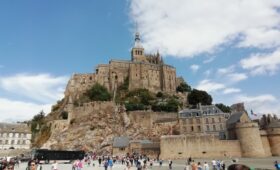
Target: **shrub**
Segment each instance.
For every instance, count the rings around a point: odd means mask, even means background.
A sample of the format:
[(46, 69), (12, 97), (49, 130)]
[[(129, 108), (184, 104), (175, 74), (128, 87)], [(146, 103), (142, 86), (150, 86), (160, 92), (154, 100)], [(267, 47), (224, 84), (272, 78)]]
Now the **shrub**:
[(105, 87), (97, 83), (96, 84), (92, 86), (89, 90), (87, 90), (85, 94), (90, 100), (95, 101), (107, 101), (111, 100), (111, 95)]

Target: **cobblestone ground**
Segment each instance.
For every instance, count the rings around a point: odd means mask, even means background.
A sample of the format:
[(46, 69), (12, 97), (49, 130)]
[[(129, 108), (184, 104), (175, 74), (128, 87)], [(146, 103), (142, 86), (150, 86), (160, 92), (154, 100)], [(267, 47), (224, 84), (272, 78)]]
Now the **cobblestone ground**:
[[(243, 164), (255, 169), (269, 169), (273, 170), (275, 169), (273, 165), (274, 161), (276, 160), (280, 161), (280, 157), (272, 157), (270, 158), (259, 158), (255, 159), (251, 158), (245, 158), (239, 159), (238, 164)], [(183, 170), (185, 165), (185, 160), (175, 160), (173, 164), (173, 170)], [(149, 167), (149, 170), (168, 170), (168, 165), (167, 161), (165, 162), (164, 162), (162, 167), (160, 167), (158, 163), (154, 163), (154, 167)], [(96, 166), (90, 166), (84, 165), (84, 166), (82, 170), (104, 170), (104, 167), (99, 167), (97, 161), (94, 161), (95, 165)], [(59, 163), (58, 168), (58, 170), (72, 170), (72, 166), (71, 164), (63, 163)], [(114, 165), (112, 170), (124, 170), (126, 166), (116, 163)], [(15, 170), (25, 170), (27, 166), (27, 163), (22, 163), (18, 166), (20, 167), (15, 167)], [(201, 163), (205, 162), (205, 161), (209, 163), (209, 164), (211, 168), (211, 160), (199, 159), (195, 159), (195, 162), (201, 162)], [(51, 164), (42, 164), (43, 170), (51, 170)], [(226, 166), (228, 166), (232, 164), (231, 160), (224, 160), (226, 164)], [(132, 170), (136, 170), (136, 166), (132, 167)], [(110, 170), (109, 167), (108, 170)]]

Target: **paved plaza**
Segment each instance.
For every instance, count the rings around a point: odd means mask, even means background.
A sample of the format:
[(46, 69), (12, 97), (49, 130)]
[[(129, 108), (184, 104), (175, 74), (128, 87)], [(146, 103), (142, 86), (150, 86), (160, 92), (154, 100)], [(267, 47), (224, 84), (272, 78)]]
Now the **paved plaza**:
[[(243, 164), (255, 169), (270, 169), (274, 170), (274, 161), (276, 160), (280, 161), (280, 157), (272, 157), (268, 158), (243, 158), (238, 160), (238, 164)], [(173, 166), (173, 170), (183, 170), (185, 165), (185, 160), (174, 160)], [(167, 162), (166, 160), (161, 168), (158, 163), (154, 163), (154, 167), (150, 167), (147, 169), (154, 170), (168, 170), (168, 161)], [(104, 170), (104, 167), (99, 167), (97, 161), (94, 161), (95, 165), (96, 166), (92, 166), (84, 165), (83, 170)], [(69, 163), (60, 163), (58, 166), (58, 170), (72, 170), (72, 165)], [(118, 163), (117, 163), (113, 165), (113, 170), (124, 170), (125, 166)], [(15, 167), (15, 170), (25, 170), (27, 166), (27, 163), (22, 163), (18, 166), (20, 167)], [(199, 159), (195, 159), (195, 162), (200, 162), (202, 163), (206, 161), (209, 165), (211, 168), (211, 160)], [(51, 170), (51, 164), (42, 164), (43, 170)], [(226, 166), (233, 164), (231, 160), (227, 159), (224, 159)], [(134, 167), (133, 165), (132, 170), (136, 170), (136, 169), (135, 165)]]

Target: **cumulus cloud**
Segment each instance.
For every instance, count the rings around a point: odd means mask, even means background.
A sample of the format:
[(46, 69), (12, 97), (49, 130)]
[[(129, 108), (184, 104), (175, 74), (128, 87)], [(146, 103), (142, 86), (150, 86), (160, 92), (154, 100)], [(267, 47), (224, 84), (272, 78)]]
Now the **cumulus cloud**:
[(271, 53), (260, 54), (254, 54), (248, 58), (242, 59), (240, 62), (242, 68), (250, 71), (251, 74), (254, 75), (270, 74), (271, 75), (275, 74), (278, 69), (279, 69), (280, 63), (280, 48)]
[(255, 96), (242, 95), (238, 95), (235, 97), (235, 101), (238, 102), (243, 102), (245, 103), (246, 109), (250, 111), (251, 109), (256, 113), (260, 114), (264, 114), (271, 113), (280, 115), (280, 101), (274, 96), (270, 94), (264, 94)]
[(59, 100), (63, 97), (63, 92), (67, 82), (68, 78), (65, 76), (59, 77), (55, 77), (48, 74), (38, 74), (34, 75), (28, 74), (19, 74), (15, 75), (3, 77), (0, 77), (0, 88), (9, 93), (13, 94), (30, 99), (36, 102), (47, 103)]
[(143, 45), (147, 51), (155, 51), (160, 48), (164, 55), (171, 55), (177, 57), (191, 57), (203, 53), (211, 53), (224, 44), (234, 42), (240, 47), (246, 47), (269, 48), (279, 46), (280, 42), (279, 36), (280, 28), (280, 13), (278, 9), (280, 6), (280, 1), (270, 0), (214, 0), (210, 1), (198, 0), (163, 0), (159, 2), (156, 0), (131, 0), (130, 7), (130, 15), (134, 23), (138, 23), (138, 27), (143, 36)]
[(239, 93), (241, 90), (237, 88), (227, 88), (223, 90), (223, 94), (230, 94), (235, 93)]
[(239, 73), (235, 71), (236, 67), (235, 65), (232, 65), (224, 68), (221, 68), (217, 69), (217, 74), (220, 78), (222, 75), (222, 77), (227, 80), (225, 81), (229, 84), (230, 83), (236, 83), (243, 80), (247, 79), (249, 77), (244, 73)]
[(220, 83), (217, 83), (207, 79), (200, 81), (196, 88), (200, 90), (203, 90), (209, 92), (214, 92), (218, 90), (224, 89), (225, 87), (225, 85)]
[(194, 64), (190, 66), (190, 68), (194, 73), (198, 71), (200, 67), (199, 65)]
[(13, 122), (19, 121), (30, 120), (34, 115), (38, 113), (42, 110), (46, 113), (49, 113), (51, 109), (51, 105), (53, 104), (35, 104), (37, 103), (19, 101), (11, 100), (4, 98), (0, 98), (0, 114), (1, 112), (0, 122), (15, 121)]

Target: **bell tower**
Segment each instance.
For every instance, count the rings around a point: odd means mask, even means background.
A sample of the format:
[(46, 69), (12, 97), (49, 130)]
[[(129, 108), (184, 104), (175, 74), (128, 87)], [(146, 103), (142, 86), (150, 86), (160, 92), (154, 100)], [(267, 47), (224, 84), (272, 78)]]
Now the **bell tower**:
[(145, 62), (147, 61), (145, 56), (144, 53), (144, 49), (141, 43), (140, 36), (139, 32), (136, 32), (135, 34), (135, 38), (134, 45), (131, 51), (131, 60), (137, 62)]

